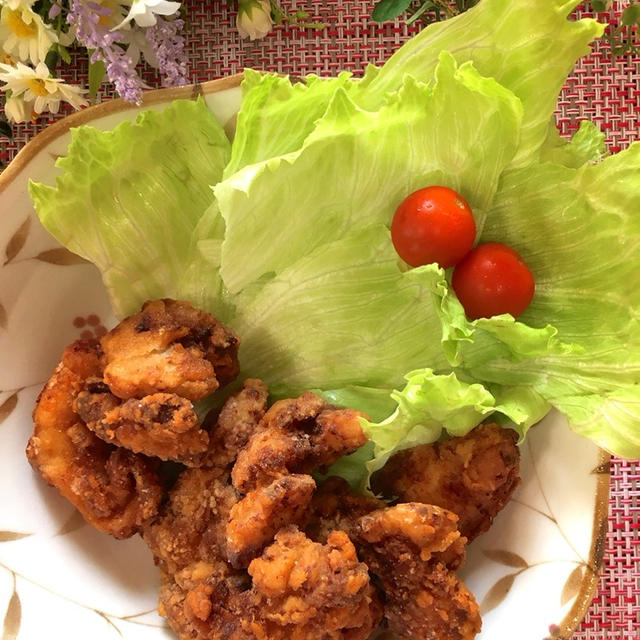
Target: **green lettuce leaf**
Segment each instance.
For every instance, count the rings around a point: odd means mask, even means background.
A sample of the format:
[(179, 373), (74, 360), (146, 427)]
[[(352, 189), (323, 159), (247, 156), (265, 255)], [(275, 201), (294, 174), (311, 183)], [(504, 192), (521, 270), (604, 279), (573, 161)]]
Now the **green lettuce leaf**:
[(582, 393), (574, 396), (564, 395), (554, 399), (553, 403), (567, 418), (570, 426), (574, 431), (595, 442), (605, 449), (625, 458), (638, 458), (640, 454), (640, 394), (636, 375), (636, 380), (616, 388), (589, 394)]
[[(401, 450), (422, 444), (431, 444), (446, 434), (453, 436), (465, 435), (478, 424), (488, 418), (518, 432), (522, 441), (530, 427), (544, 417), (550, 408), (549, 403), (529, 387), (483, 385), (458, 379), (455, 374), (437, 375), (430, 369), (422, 369), (405, 374), (406, 386), (400, 390), (375, 389), (355, 386), (342, 389), (319, 392), (326, 400), (340, 406), (348, 406), (369, 412), (369, 419), (362, 422), (369, 439), (366, 444), (352, 454), (343, 457), (329, 467), (325, 475), (338, 475), (346, 479), (356, 491), (367, 491), (370, 476), (381, 468), (391, 456)], [(592, 414), (584, 410), (584, 420), (592, 419)]]
[(544, 144), (541, 148), (540, 160), (552, 162), (572, 168), (578, 168), (584, 164), (598, 162), (605, 154), (605, 137), (603, 132), (598, 129), (597, 125), (588, 120), (581, 120), (578, 129), (570, 140), (561, 137), (554, 122), (550, 125), (549, 132)]
[(442, 50), (451, 51), (459, 64), (470, 59), (481, 74), (493, 78), (510, 90), (521, 100), (524, 112), (519, 148), (512, 161), (512, 167), (522, 167), (538, 159), (540, 149), (546, 139), (549, 124), (559, 92), (568, 74), (579, 57), (589, 52), (589, 43), (602, 34), (604, 26), (591, 19), (567, 20), (566, 16), (578, 4), (577, 0), (483, 0), (476, 6), (454, 18), (429, 25), (395, 52), (373, 79), (360, 104), (365, 108), (377, 105), (384, 94), (398, 89), (404, 76), (408, 74), (421, 81), (428, 81), (435, 68), (438, 54)]
[[(308, 388), (340, 389), (354, 385), (391, 389), (402, 382), (407, 367), (418, 367), (429, 361), (432, 366), (449, 368), (439, 343), (440, 325), (432, 304), (433, 289), (444, 279), (444, 273), (434, 265), (423, 268), (419, 274), (398, 269), (397, 257), (390, 241), (388, 229), (381, 224), (346, 231), (341, 238), (317, 248), (282, 270), (272, 279), (256, 288), (251, 287), (234, 297), (237, 311), (230, 324), (243, 337), (238, 356), (247, 373), (265, 379), (274, 397), (294, 395)], [(361, 395), (357, 407), (370, 414), (378, 404), (378, 397)]]
[[(311, 74), (298, 81), (292, 81), (289, 77), (276, 74), (267, 74), (245, 68), (242, 86), (243, 94), (241, 105), (237, 118), (231, 157), (223, 175), (228, 177), (247, 165), (253, 164), (298, 150), (326, 110), (336, 91), (341, 88), (353, 95), (362, 88), (362, 81), (354, 81), (349, 72), (342, 72), (336, 77), (324, 78)], [(376, 72), (372, 66), (368, 72), (368, 78)]]
[(326, 478), (332, 476), (339, 476), (348, 481), (352, 488), (357, 492), (363, 492), (368, 491), (368, 482), (371, 475), (367, 467), (374, 456), (374, 442), (369, 440), (353, 453), (342, 457), (328, 467), (325, 473), (314, 472), (314, 477), (317, 481), (321, 481)]
[(640, 142), (594, 165), (587, 164), (576, 169), (550, 163), (545, 163), (506, 173), (487, 218), (482, 240), (508, 243), (521, 254), (536, 276), (536, 290), (532, 303), (518, 320), (532, 328), (551, 322), (557, 331), (557, 350), (515, 354), (521, 338), (505, 344), (503, 331), (486, 331), (496, 319), (479, 322), (472, 341), (460, 341), (458, 356), (461, 370), (473, 379), (485, 383), (524, 386), (532, 389), (567, 416), (571, 428), (589, 437), (608, 450), (625, 457), (639, 454), (640, 431), (637, 420), (640, 376), (640, 289), (636, 284), (640, 247)]
[(521, 121), (521, 105), (516, 97), (493, 80), (480, 76), (470, 63), (457, 67), (451, 55), (442, 52), (433, 85), (424, 85), (407, 77), (400, 91), (392, 96), (379, 111), (364, 111), (357, 106), (343, 88), (338, 88), (328, 109), (299, 151), (248, 166), (216, 186), (215, 193), (226, 224), (226, 233), (222, 248), (222, 277), (231, 294), (236, 294), (254, 282), (278, 273), (315, 248), (339, 238), (347, 230), (374, 223), (389, 224), (396, 206), (411, 191), (426, 184), (446, 184), (461, 193), (471, 205), (479, 230), (497, 188), (500, 175), (515, 153)]
[(197, 305), (210, 307), (221, 286), (217, 272), (206, 268), (207, 262), (196, 248), (201, 237), (222, 239), (224, 225), (218, 213), (201, 222), (201, 217), (214, 200), (210, 185), (219, 181), (230, 154), (230, 143), (220, 125), (202, 100), (193, 101), (179, 100), (162, 111), (144, 111), (133, 122), (123, 122), (111, 131), (100, 131), (87, 125), (73, 130), (67, 156), (55, 163), (62, 171), (54, 186), (30, 182), (29, 191), (41, 222), (64, 246), (95, 264), (100, 269), (116, 315), (122, 316), (136, 311), (145, 300), (163, 297), (187, 298)]
[[(499, 395), (502, 403), (482, 384), (464, 382), (453, 373), (438, 376), (430, 367), (410, 372), (405, 375), (406, 383), (402, 390), (392, 392), (391, 397), (397, 404), (395, 411), (381, 422), (365, 422), (364, 430), (374, 445), (372, 459), (366, 462), (367, 472), (371, 474), (383, 466), (391, 455), (403, 449), (438, 441), (444, 433), (452, 436), (463, 436), (494, 412), (499, 412), (523, 435), (530, 426), (548, 411), (549, 405), (536, 394), (524, 389), (513, 389), (506, 393), (502, 389)], [(362, 460), (352, 460), (356, 464)]]
[(315, 389), (314, 391), (320, 395), (328, 402), (337, 406), (349, 407), (366, 413), (368, 418), (373, 421), (381, 421), (391, 414), (395, 409), (396, 404), (391, 396), (392, 389), (386, 388), (367, 387), (360, 385), (346, 385), (336, 389)]
[(381, 69), (369, 65), (363, 79), (352, 79), (345, 73), (335, 78), (319, 78), (313, 75), (291, 82), (288, 78), (275, 75), (262, 75), (254, 71), (245, 72), (243, 104), (238, 118), (237, 137), (226, 177), (244, 166), (299, 149), (316, 122), (326, 110), (337, 87), (347, 88), (353, 101), (364, 109), (376, 110), (384, 104), (388, 93), (398, 90), (407, 74), (422, 82), (432, 81), (441, 50), (450, 50), (458, 63), (472, 61), (481, 74), (494, 78), (520, 98), (524, 107), (524, 125), (520, 147), (513, 161), (514, 166), (523, 166), (536, 158), (545, 141), (559, 91), (576, 60), (588, 51), (588, 43), (602, 34), (603, 26), (591, 19), (569, 21), (565, 18), (577, 4), (577, 0), (483, 0), (474, 8), (451, 19), (428, 26), (397, 50)]

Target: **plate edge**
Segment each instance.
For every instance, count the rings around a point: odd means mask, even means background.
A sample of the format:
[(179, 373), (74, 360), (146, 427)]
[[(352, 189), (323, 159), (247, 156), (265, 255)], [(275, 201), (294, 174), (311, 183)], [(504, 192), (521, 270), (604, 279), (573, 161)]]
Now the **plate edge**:
[(199, 96), (218, 92), (237, 87), (242, 83), (243, 73), (232, 75), (198, 84), (194, 84), (148, 91), (144, 93), (142, 102), (139, 106), (120, 99), (108, 100), (71, 114), (51, 124), (31, 139), (0, 174), (0, 195), (39, 152), (57, 138), (68, 132), (70, 128), (86, 124), (95, 119), (121, 111), (147, 107), (154, 104), (177, 99), (195, 99)]
[[(592, 540), (589, 557), (589, 569), (586, 573), (572, 607), (563, 619), (559, 622), (552, 636), (554, 640), (569, 640), (585, 617), (596, 592), (603, 564), (608, 526), (608, 510), (611, 472), (610, 467), (612, 455), (600, 448), (598, 464), (592, 473), (598, 473), (595, 498), (594, 517), (592, 528)], [(605, 468), (607, 471), (598, 471)]]

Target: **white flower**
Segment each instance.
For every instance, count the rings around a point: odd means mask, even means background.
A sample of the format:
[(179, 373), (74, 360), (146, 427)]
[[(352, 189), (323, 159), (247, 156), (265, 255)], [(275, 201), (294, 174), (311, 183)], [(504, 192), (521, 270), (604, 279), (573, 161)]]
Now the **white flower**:
[(30, 61), (34, 65), (43, 61), (51, 45), (58, 41), (56, 34), (51, 27), (45, 24), (40, 16), (35, 13), (30, 7), (30, 3), (22, 3), (18, 0), (7, 0), (3, 5), (0, 14), (0, 41), (5, 52), (16, 56), (23, 61)]
[(242, 38), (248, 38), (251, 40), (262, 38), (270, 32), (273, 24), (273, 20), (271, 14), (270, 4), (268, 0), (239, 0), (238, 4), (237, 23), (237, 28)]
[(13, 96), (6, 99), (4, 107), (5, 114), (9, 122), (22, 123), (30, 120), (33, 113), (33, 103), (28, 103), (22, 96), (16, 97)]
[(15, 10), (19, 8), (26, 8), (30, 9), (34, 3), (33, 0), (0, 0), (0, 5), (4, 6), (8, 6), (10, 9)]
[[(68, 103), (77, 109), (88, 104), (83, 95), (86, 91), (77, 86), (65, 84), (63, 80), (51, 77), (48, 67), (42, 62), (34, 69), (19, 62), (14, 66), (0, 63), (0, 82), (6, 83), (2, 90), (11, 92), (11, 96), (6, 102), (20, 97), (25, 103), (33, 105), (33, 112), (40, 114), (47, 110), (53, 113), (59, 112), (60, 101)], [(19, 105), (13, 101), (11, 108), (15, 114), (19, 114)], [(7, 117), (11, 116), (7, 111)]]
[(132, 61), (132, 65), (137, 65), (142, 55), (146, 62), (152, 67), (157, 68), (157, 59), (147, 39), (146, 30), (136, 29), (127, 29), (122, 32), (122, 37), (118, 40), (122, 45), (128, 45), (126, 49), (127, 53)]
[(167, 0), (133, 0), (129, 12), (123, 21), (113, 29), (119, 29), (133, 20), (139, 27), (148, 27), (153, 26), (157, 23), (156, 15), (166, 16), (175, 14), (180, 9), (180, 2), (176, 2)]

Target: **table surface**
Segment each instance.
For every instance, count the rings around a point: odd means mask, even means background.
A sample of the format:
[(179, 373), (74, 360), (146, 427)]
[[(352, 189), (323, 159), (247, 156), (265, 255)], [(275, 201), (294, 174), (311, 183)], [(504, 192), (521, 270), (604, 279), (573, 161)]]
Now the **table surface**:
[[(368, 17), (373, 3), (362, 0), (309, 0), (293, 5), (288, 1), (281, 4), (287, 9), (303, 8), (325, 25), (323, 29), (307, 30), (289, 26), (279, 26), (264, 40), (252, 42), (240, 40), (235, 27), (235, 16), (232, 6), (221, 0), (215, 1), (187, 0), (187, 49), (190, 62), (190, 80), (200, 82), (238, 72), (244, 67), (302, 75), (311, 72), (330, 76), (341, 70), (348, 70), (359, 76), (367, 62), (380, 64), (419, 28), (415, 25), (409, 27), (398, 22), (375, 24)], [(611, 484), (609, 506), (609, 524), (602, 573), (597, 592), (585, 618), (571, 640), (640, 640), (640, 461), (626, 461), (613, 458), (611, 466)], [(588, 118), (597, 123), (605, 133), (610, 150), (616, 152), (640, 136), (640, 60), (636, 57), (612, 58), (607, 42), (599, 42), (590, 55), (580, 61), (565, 86), (558, 101), (557, 122), (562, 135), (572, 134), (581, 119)], [(57, 118), (43, 116), (37, 123), (15, 126), (13, 140), (0, 139), (0, 166), (8, 164), (28, 140)], [(62, 75), (69, 81), (87, 83), (87, 59), (80, 53), (76, 53)], [(624, 3), (614, 0), (611, 10), (597, 17), (614, 25)], [(144, 71), (144, 77), (150, 86), (160, 86), (153, 71)], [(104, 86), (99, 97), (106, 99), (112, 96), (110, 88)], [(577, 15), (590, 15), (586, 9), (578, 8)], [(550, 637), (557, 638), (551, 630)]]

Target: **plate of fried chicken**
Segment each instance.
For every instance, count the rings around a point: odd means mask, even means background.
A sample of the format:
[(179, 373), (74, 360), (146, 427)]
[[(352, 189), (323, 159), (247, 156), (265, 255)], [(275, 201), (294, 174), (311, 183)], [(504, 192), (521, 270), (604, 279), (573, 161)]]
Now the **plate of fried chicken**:
[[(523, 447), (512, 430), (489, 420), (467, 435), (400, 451), (373, 477), (366, 492), (327, 472), (331, 464), (366, 443), (358, 411), (333, 405), (312, 390), (293, 398), (273, 398), (263, 381), (250, 377), (250, 364), (237, 360), (242, 337), (209, 314), (182, 300), (153, 300), (119, 323), (111, 315), (108, 301), (95, 268), (67, 253), (39, 226), (26, 192), (26, 176), (44, 179), (54, 174), (53, 157), (64, 147), (66, 130), (58, 129), (0, 183), (3, 218), (0, 240), (6, 259), (0, 270), (0, 349), (4, 357), (0, 381), (0, 462), (3, 468), (0, 514), (0, 607), (6, 638), (99, 638), (207, 640), (363, 640), (382, 636), (399, 640), (535, 639), (567, 637), (580, 619), (594, 590), (601, 558), (598, 551), (606, 526), (607, 460), (594, 445), (569, 432), (553, 412), (532, 429)], [(238, 90), (214, 82), (204, 88), (210, 106), (223, 121), (237, 104)], [(96, 126), (110, 126), (130, 112), (81, 113)], [(175, 96), (167, 93), (156, 99), (159, 104)]]

